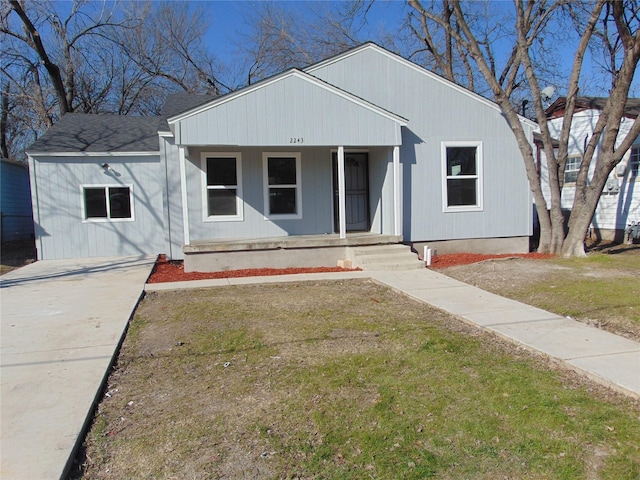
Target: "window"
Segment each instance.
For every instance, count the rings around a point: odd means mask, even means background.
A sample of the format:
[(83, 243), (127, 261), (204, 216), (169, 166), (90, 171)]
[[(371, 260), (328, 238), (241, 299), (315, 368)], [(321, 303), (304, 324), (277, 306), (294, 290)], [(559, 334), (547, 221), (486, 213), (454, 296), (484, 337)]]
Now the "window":
[(302, 218), (301, 199), (301, 190), (300, 153), (263, 153), (263, 167), (265, 187), (265, 202), (266, 216), (275, 219), (291, 219)]
[(202, 171), (204, 187), (204, 197), (203, 208), (205, 221), (216, 221), (243, 220), (243, 210), (241, 186), (241, 158), (239, 153), (202, 153)]
[(83, 186), (83, 220), (94, 221), (123, 220), (133, 220), (131, 187), (127, 186)]
[(442, 157), (444, 174), (443, 197), (444, 211), (475, 211), (482, 210), (482, 184), (481, 180), (482, 168), (482, 142), (442, 142)]
[(632, 148), (629, 161), (630, 179), (636, 179), (640, 178), (640, 146), (634, 146)]
[(582, 159), (581, 155), (570, 155), (567, 159), (564, 176), (564, 183), (576, 183)]

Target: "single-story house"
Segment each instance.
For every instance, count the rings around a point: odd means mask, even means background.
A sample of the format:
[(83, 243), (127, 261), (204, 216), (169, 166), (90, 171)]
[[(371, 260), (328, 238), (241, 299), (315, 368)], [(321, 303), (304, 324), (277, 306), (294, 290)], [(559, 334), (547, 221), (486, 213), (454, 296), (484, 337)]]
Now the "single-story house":
[[(193, 95), (170, 95), (160, 117), (120, 117), (112, 115), (67, 114), (29, 149), (38, 253), (41, 259), (162, 253), (173, 259), (184, 259), (187, 271), (263, 266), (312, 266), (334, 264), (336, 258), (350, 258), (349, 248), (359, 245), (404, 243), (419, 251), (427, 243), (440, 251), (527, 252), (532, 228), (532, 202), (521, 156), (509, 124), (496, 104), (370, 42), (301, 70), (292, 69), (218, 98)], [(520, 119), (533, 144), (534, 123), (524, 118)]]
[[(622, 242), (625, 238), (625, 231), (631, 222), (640, 222), (640, 137), (638, 137), (631, 148), (612, 172), (603, 191), (592, 219), (590, 229), (588, 233), (594, 242), (599, 240)], [(592, 135), (607, 99), (596, 97), (577, 97), (576, 108), (571, 127), (568, 148), (568, 158), (564, 175), (564, 184), (561, 197), (561, 205), (564, 210), (570, 211), (573, 205), (576, 181), (582, 160), (583, 153)], [(559, 138), (562, 127), (566, 98), (560, 96), (547, 110), (550, 133), (554, 138)], [(627, 99), (624, 116), (621, 122), (618, 137), (618, 143), (627, 135), (635, 119), (640, 113), (640, 99)], [(544, 152), (540, 152), (540, 166), (543, 191), (546, 199), (550, 200), (548, 181), (548, 172)], [(598, 145), (590, 166), (589, 178), (592, 176), (600, 150)]]
[(34, 235), (28, 165), (24, 163), (0, 157), (0, 238), (2, 242), (16, 241), (32, 239)]

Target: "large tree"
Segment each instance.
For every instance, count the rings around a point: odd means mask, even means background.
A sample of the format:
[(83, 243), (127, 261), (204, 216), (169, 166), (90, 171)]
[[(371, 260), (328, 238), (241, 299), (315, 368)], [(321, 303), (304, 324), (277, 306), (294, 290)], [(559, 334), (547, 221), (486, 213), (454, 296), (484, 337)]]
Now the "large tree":
[[(410, 5), (419, 18), (425, 47), (442, 61), (444, 71), (453, 81), (459, 81), (453, 68), (447, 70), (446, 62), (456, 59), (471, 59), (509, 122), (520, 149), (535, 202), (541, 229), (539, 251), (567, 256), (584, 255), (584, 238), (609, 175), (640, 133), (640, 120), (636, 119), (628, 134), (623, 139), (618, 133), (640, 55), (640, 22), (638, 1), (634, 0), (597, 0), (590, 2), (515, 0), (509, 8), (502, 4), (499, 16), (492, 12), (483, 23), (478, 21), (477, 3), (454, 0), (435, 0), (426, 8), (420, 0), (409, 0)], [(586, 55), (590, 49), (603, 50), (608, 54), (610, 70), (613, 75), (607, 101), (584, 153), (576, 185), (575, 200), (566, 226), (561, 204), (561, 197), (572, 122)], [(571, 21), (577, 32), (571, 45), (573, 60), (564, 88), (567, 100), (560, 137), (552, 139), (541, 94), (549, 73), (543, 61), (546, 35)], [(513, 97), (524, 85), (528, 91), (540, 129), (549, 175), (550, 199), (548, 203), (543, 194), (540, 175), (536, 167), (535, 153), (520, 122), (518, 104)], [(432, 41), (437, 30), (446, 41), (438, 46)], [(595, 162), (592, 178), (587, 178), (591, 162)]]

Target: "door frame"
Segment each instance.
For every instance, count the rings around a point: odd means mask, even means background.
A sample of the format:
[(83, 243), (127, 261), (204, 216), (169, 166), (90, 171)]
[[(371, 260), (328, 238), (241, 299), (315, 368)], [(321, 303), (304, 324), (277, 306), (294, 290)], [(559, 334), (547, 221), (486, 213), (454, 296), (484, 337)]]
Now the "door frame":
[[(365, 229), (351, 230), (347, 229), (347, 232), (363, 232), (370, 231), (371, 227), (370, 202), (370, 189), (369, 166), (369, 151), (360, 149), (348, 150), (344, 151), (345, 158), (350, 154), (362, 154), (366, 155), (365, 162), (365, 179), (366, 183), (365, 187), (366, 203), (365, 201), (366, 213), (366, 221), (367, 225)], [(337, 158), (337, 150), (331, 150), (331, 157), (332, 179), (332, 194), (333, 216), (333, 223), (334, 233), (339, 232), (339, 218), (338, 191)]]

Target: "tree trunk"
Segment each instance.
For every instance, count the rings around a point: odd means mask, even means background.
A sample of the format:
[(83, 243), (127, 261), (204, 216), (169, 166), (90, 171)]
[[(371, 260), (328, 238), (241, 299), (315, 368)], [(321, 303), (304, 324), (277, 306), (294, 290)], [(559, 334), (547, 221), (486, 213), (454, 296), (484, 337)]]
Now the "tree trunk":
[(10, 86), (9, 82), (6, 82), (2, 92), (2, 96), (0, 118), (0, 156), (4, 158), (9, 158), (8, 144), (7, 140), (8, 120), (9, 100)]

